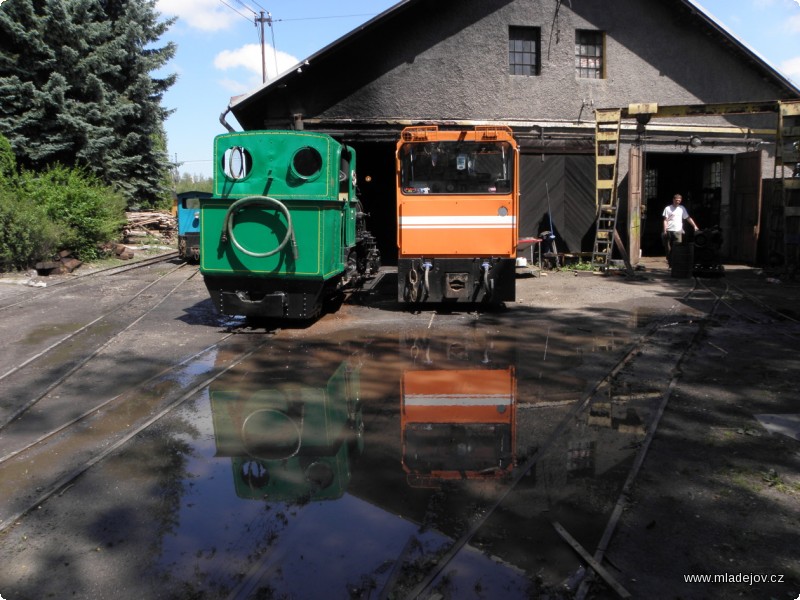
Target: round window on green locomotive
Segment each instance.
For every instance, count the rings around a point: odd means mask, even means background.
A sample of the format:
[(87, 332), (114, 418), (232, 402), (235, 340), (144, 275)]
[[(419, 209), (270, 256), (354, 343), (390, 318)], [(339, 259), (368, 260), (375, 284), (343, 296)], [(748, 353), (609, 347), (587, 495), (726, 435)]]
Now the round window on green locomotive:
[(253, 161), (250, 152), (241, 146), (234, 146), (226, 150), (223, 155), (221, 168), (227, 178), (235, 181), (244, 179), (248, 176), (252, 169)]
[(292, 174), (301, 179), (306, 180), (311, 180), (316, 178), (320, 175), (323, 165), (323, 160), (319, 151), (313, 147), (307, 146), (297, 150), (292, 157), (291, 162), (291, 168)]

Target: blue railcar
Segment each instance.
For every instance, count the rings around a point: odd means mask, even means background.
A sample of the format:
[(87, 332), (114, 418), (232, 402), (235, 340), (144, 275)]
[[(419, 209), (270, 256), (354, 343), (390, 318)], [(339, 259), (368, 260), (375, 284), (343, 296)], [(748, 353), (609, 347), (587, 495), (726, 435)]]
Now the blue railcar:
[(178, 246), (179, 256), (185, 260), (192, 262), (199, 262), (200, 246), (200, 198), (207, 198), (212, 196), (210, 192), (188, 191), (177, 194), (176, 203), (176, 215), (178, 227)]

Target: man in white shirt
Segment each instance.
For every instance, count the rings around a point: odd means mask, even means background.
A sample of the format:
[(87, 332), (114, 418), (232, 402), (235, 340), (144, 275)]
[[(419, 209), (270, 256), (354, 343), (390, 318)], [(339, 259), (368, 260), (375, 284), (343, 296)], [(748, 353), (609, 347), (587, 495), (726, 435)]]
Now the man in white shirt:
[(699, 228), (696, 223), (690, 216), (687, 209), (682, 204), (682, 196), (679, 194), (675, 194), (672, 200), (672, 204), (667, 206), (662, 213), (663, 219), (663, 232), (662, 237), (665, 247), (667, 262), (671, 265), (671, 254), (673, 245), (683, 243), (683, 236), (684, 232), (683, 225), (684, 220), (688, 221), (696, 232)]

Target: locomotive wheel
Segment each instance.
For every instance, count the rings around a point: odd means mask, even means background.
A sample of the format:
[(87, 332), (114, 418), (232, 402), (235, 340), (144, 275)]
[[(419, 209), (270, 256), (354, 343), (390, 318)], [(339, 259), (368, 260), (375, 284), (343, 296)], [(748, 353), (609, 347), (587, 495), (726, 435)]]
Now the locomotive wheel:
[[(266, 196), (250, 196), (238, 200), (229, 207), (224, 219), (223, 230), (236, 248), (246, 255), (258, 258), (263, 258), (271, 256), (281, 251), (291, 239), (293, 246), (295, 259), (297, 258), (297, 254), (291, 217), (289, 210), (283, 203), (274, 198)], [(277, 209), (285, 216), (287, 224), (287, 232), (283, 239), (276, 248), (270, 251), (261, 253), (253, 252), (243, 247), (237, 240), (234, 234), (234, 219), (236, 212), (245, 207), (250, 205), (261, 206)]]

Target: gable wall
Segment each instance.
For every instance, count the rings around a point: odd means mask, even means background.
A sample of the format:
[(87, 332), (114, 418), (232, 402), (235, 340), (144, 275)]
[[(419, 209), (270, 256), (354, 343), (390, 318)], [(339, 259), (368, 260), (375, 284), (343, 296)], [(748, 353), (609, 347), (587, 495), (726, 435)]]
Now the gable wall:
[[(637, 0), (591, 1), (562, 2), (555, 20), (557, 0), (438, 0), (418, 3), (365, 38), (355, 41), (334, 58), (308, 66), (308, 76), (289, 86), (288, 101), (272, 118), (286, 118), (288, 112), (329, 119), (577, 120), (591, 118), (590, 107), (624, 106), (633, 102), (658, 102), (665, 105), (781, 98), (781, 90), (766, 81), (729, 48), (690, 22), (686, 13), (672, 9), (675, 3)], [(533, 78), (508, 74), (508, 25), (541, 27), (542, 74)], [(606, 31), (607, 78), (598, 80), (576, 78), (574, 66), (574, 34), (577, 28)], [(743, 117), (705, 119), (701, 122), (742, 122)]]

